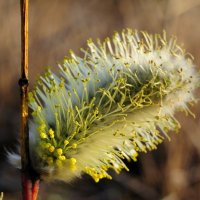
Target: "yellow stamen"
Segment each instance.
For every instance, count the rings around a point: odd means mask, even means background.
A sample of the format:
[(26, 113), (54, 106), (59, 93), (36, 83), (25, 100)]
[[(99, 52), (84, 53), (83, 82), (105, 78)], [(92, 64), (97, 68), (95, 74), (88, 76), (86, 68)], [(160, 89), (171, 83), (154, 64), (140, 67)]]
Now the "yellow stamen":
[(75, 158), (70, 158), (70, 164), (75, 165), (77, 161)]
[(63, 161), (67, 159), (66, 158), (65, 156), (59, 156), (58, 159)]
[(61, 156), (63, 152), (61, 148), (58, 148), (56, 151), (59, 156)]
[(50, 153), (54, 152), (55, 148), (54, 146), (50, 146), (49, 148), (49, 152), (52, 152)]
[(73, 144), (72, 145), (73, 150), (74, 149), (77, 148), (77, 144), (75, 143)]
[(40, 135), (41, 139), (43, 139), (47, 138), (47, 136), (45, 132), (41, 132)]
[(54, 136), (54, 131), (50, 128), (48, 133), (49, 133), (50, 138), (52, 138), (53, 140)]
[(64, 145), (68, 145), (69, 143), (69, 141), (68, 140), (64, 140)]

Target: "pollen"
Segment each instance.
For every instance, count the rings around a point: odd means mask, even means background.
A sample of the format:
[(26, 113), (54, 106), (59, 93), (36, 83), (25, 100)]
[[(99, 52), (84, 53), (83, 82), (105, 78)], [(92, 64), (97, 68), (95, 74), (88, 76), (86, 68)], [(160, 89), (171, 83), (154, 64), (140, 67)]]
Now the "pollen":
[(63, 151), (61, 148), (58, 148), (56, 151), (56, 152), (60, 157), (62, 155)]
[(39, 133), (44, 132), (45, 132), (46, 124), (42, 122), (41, 123), (40, 125), (37, 129), (37, 130)]
[(75, 171), (77, 168), (76, 164), (77, 162), (75, 158), (70, 158), (69, 161), (69, 167), (71, 171)]
[(62, 79), (59, 85), (60, 88), (64, 88), (65, 83), (64, 80), (65, 79)]
[(55, 148), (54, 146), (50, 146), (48, 149), (50, 153), (51, 151), (51, 153), (54, 152)]
[(41, 139), (46, 139), (47, 137), (47, 136), (45, 132), (41, 132), (40, 135)]
[(59, 156), (58, 159), (62, 161), (66, 160), (66, 157), (62, 155), (63, 156)]
[(69, 144), (69, 141), (68, 140), (64, 140), (64, 144), (65, 146)]
[(39, 105), (37, 108), (38, 113), (39, 112), (41, 112), (41, 107)]
[(54, 131), (50, 128), (48, 133), (49, 133), (50, 138), (52, 138), (53, 140), (54, 136)]
[(47, 143), (43, 146), (46, 146), (44, 147), (48, 149), (51, 145), (51, 143)]
[(72, 144), (72, 148), (75, 149), (77, 148), (77, 143), (73, 143), (75, 144)]
[(77, 161), (75, 158), (70, 158), (70, 164), (75, 165)]
[(31, 103), (35, 103), (35, 101), (34, 96), (32, 92), (29, 92), (28, 97), (29, 102)]

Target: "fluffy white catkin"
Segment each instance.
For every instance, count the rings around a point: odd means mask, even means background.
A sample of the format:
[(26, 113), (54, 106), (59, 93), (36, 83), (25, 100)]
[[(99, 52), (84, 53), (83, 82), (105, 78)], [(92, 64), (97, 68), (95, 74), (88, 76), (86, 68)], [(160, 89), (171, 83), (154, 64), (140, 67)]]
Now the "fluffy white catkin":
[[(176, 44), (176, 38), (172, 37), (167, 40), (165, 32), (161, 35), (157, 34), (153, 35), (143, 32), (127, 29), (120, 33), (115, 33), (112, 39), (107, 38), (102, 44), (99, 40), (95, 43), (88, 39), (88, 50), (82, 50), (84, 54), (83, 58), (78, 57), (70, 50), (70, 55), (60, 66), (60, 75), (58, 76), (49, 70), (39, 80), (34, 91), (29, 94), (29, 105), (32, 110), (33, 118), (30, 123), (30, 139), (31, 159), (34, 168), (44, 180), (62, 180), (68, 182), (84, 173), (90, 174), (97, 183), (102, 178), (112, 178), (108, 173), (108, 169), (112, 169), (119, 173), (123, 168), (128, 169), (124, 163), (124, 159), (131, 160), (136, 160), (139, 152), (146, 152), (155, 148), (165, 137), (169, 138), (167, 131), (177, 131), (181, 124), (174, 118), (174, 113), (179, 110), (191, 113), (187, 105), (195, 103), (194, 90), (199, 84), (199, 76), (191, 58), (183, 49)], [(10, 155), (10, 159), (15, 165), (18, 159), (14, 155)]]

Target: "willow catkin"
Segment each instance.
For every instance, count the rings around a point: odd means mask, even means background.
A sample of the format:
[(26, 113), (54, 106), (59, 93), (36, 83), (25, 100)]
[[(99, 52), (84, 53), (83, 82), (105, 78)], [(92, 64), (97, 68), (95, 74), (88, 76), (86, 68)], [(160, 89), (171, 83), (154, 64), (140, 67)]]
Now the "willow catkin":
[[(177, 45), (174, 37), (167, 39), (165, 32), (161, 35), (151, 35), (145, 32), (127, 29), (120, 33), (115, 33), (112, 39), (107, 38), (102, 44), (98, 39), (96, 44), (88, 40), (88, 50), (82, 49), (84, 55), (82, 59), (70, 51), (70, 57), (65, 59), (60, 66), (60, 74), (56, 75), (49, 69), (39, 80), (34, 91), (29, 94), (29, 105), (32, 110), (33, 118), (30, 123), (30, 145), (32, 165), (44, 180), (62, 180), (68, 182), (84, 173), (90, 174), (96, 182), (103, 178), (111, 178), (107, 169), (112, 169), (118, 173), (123, 169), (129, 170), (124, 163), (124, 159), (136, 161), (139, 152), (145, 152), (156, 148), (158, 144), (162, 142), (165, 137), (169, 138), (168, 131), (177, 131), (181, 126), (174, 116), (175, 112), (179, 110), (190, 112), (188, 105), (195, 102), (194, 91), (199, 83), (199, 75), (196, 70), (191, 57), (182, 48)], [(11, 161), (15, 162), (15, 156), (10, 155)]]

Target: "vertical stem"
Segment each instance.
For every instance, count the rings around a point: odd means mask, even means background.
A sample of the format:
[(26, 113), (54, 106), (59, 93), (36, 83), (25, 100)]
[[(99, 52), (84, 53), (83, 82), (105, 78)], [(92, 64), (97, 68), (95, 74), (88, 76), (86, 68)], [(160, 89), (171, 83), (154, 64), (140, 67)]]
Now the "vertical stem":
[(20, 140), (21, 144), (22, 172), (26, 171), (29, 164), (29, 140), (28, 119), (28, 88), (29, 90), (28, 81), (28, 0), (21, 0), (21, 77), (19, 81), (19, 84), (21, 92), (21, 131)]
[(37, 200), (37, 197), (39, 189), (39, 180), (37, 180), (32, 183), (33, 184), (32, 187), (32, 200)]
[(22, 192), (23, 200), (36, 200), (39, 186), (39, 181), (36, 177), (36, 175), (32, 169), (29, 154), (29, 139), (28, 118), (28, 92), (29, 88), (28, 77), (28, 0), (20, 0), (21, 16), (21, 77), (19, 81), (20, 90), (21, 94), (21, 133), (20, 137), (21, 147), (21, 152), (22, 178)]
[(32, 200), (32, 183), (29, 177), (28, 173), (22, 171), (22, 199), (25, 200)]

